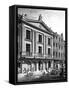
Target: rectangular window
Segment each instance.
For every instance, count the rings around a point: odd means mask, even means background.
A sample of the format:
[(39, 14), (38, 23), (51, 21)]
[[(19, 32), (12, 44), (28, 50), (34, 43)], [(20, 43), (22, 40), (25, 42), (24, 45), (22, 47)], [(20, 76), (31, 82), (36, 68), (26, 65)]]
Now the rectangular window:
[(52, 54), (51, 53), (50, 48), (48, 48), (48, 55)]
[(57, 56), (57, 51), (56, 53), (56, 58)]
[(60, 43), (60, 39), (59, 37), (59, 41)]
[(30, 41), (30, 31), (28, 30), (26, 30), (26, 39), (29, 39)]
[(55, 51), (53, 51), (53, 56), (55, 56)]
[(51, 45), (50, 40), (50, 38), (48, 38), (48, 45)]
[(42, 54), (42, 48), (43, 47), (39, 46), (39, 54)]
[(53, 43), (53, 46), (55, 46), (55, 43)]
[(60, 46), (59, 44), (59, 48), (60, 50)]
[(56, 42), (56, 46), (57, 48), (57, 44)]
[(42, 35), (39, 34), (39, 42), (42, 43)]
[(60, 56), (60, 51), (59, 53), (59, 58)]
[(29, 53), (30, 53), (30, 44), (26, 44), (26, 52)]
[(50, 69), (51, 65), (51, 61), (48, 61), (48, 66)]

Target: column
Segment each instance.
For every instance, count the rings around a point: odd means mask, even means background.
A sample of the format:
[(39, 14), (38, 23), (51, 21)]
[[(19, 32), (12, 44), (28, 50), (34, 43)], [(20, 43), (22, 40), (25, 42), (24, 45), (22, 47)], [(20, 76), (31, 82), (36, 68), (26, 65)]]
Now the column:
[(34, 31), (34, 42), (33, 40), (34, 44), (34, 54), (36, 54), (36, 31)]
[(33, 53), (34, 41), (34, 36), (33, 38), (34, 34), (33, 36), (33, 30), (31, 30), (30, 33), (31, 44), (30, 51), (31, 56), (33, 56), (34, 52)]
[(45, 62), (43, 62), (43, 70), (45, 70)]
[(37, 61), (36, 66), (36, 71), (39, 71), (39, 63)]
[(46, 61), (45, 63), (45, 69), (46, 73), (48, 69), (48, 65)]
[(53, 68), (54, 64), (53, 66), (54, 62), (55, 61), (51, 61), (51, 69), (53, 69)]
[(45, 49), (46, 46), (45, 37), (45, 36), (44, 34), (43, 37), (43, 53), (45, 58), (46, 47)]
[(35, 69), (34, 64), (35, 63), (31, 63), (32, 69), (33, 73), (34, 71), (34, 67)]
[(24, 68), (23, 65), (25, 64), (22, 64), (22, 73), (24, 73)]
[(25, 36), (23, 35), (26, 34), (24, 26), (24, 24), (22, 24), (21, 31), (21, 51), (23, 56), (23, 50), (24, 52), (23, 48), (24, 50), (24, 41), (23, 40)]
[(33, 37), (32, 44), (33, 42), (32, 46), (33, 50), (33, 57), (34, 55), (34, 31), (32, 32), (33, 36), (31, 37)]
[(46, 35), (45, 38), (45, 57), (46, 55), (46, 51), (47, 47), (46, 42)]
[(53, 59), (53, 38), (52, 36), (51, 41), (52, 46), (51, 51), (52, 57)]
[(29, 72), (30, 70), (30, 64), (29, 66)]

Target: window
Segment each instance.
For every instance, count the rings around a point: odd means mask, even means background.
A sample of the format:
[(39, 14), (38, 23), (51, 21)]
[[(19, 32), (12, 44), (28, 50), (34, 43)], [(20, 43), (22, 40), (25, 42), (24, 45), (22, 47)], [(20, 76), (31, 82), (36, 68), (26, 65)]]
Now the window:
[(59, 53), (59, 58), (60, 56), (60, 51)]
[(48, 61), (48, 66), (50, 69), (51, 65), (51, 61)]
[(42, 35), (39, 34), (39, 42), (42, 43)]
[(26, 52), (29, 53), (30, 53), (30, 44), (26, 44)]
[(55, 43), (53, 43), (53, 46), (55, 46)]
[(57, 56), (57, 51), (56, 53), (56, 58)]
[(59, 41), (60, 43), (60, 39), (59, 37)]
[(59, 48), (60, 50), (60, 46), (59, 44)]
[(30, 41), (30, 31), (28, 30), (26, 30), (26, 39), (29, 39)]
[(48, 48), (48, 55), (50, 55), (50, 48)]
[(55, 51), (53, 51), (53, 56), (55, 56)]
[(39, 46), (39, 54), (42, 54), (42, 48), (43, 47)]
[(63, 49), (63, 46), (61, 46), (61, 49)]
[(57, 44), (56, 42), (56, 46), (57, 48)]
[(48, 38), (48, 45), (52, 44), (50, 42), (50, 38)]

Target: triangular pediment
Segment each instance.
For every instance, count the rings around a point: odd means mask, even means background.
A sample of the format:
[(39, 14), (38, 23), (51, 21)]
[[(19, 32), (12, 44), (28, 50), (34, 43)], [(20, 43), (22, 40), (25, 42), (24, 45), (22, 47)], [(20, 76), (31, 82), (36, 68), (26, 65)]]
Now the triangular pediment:
[(29, 24), (33, 25), (37, 27), (50, 33), (54, 33), (53, 32), (43, 21), (33, 20), (26, 20), (26, 22), (31, 23)]

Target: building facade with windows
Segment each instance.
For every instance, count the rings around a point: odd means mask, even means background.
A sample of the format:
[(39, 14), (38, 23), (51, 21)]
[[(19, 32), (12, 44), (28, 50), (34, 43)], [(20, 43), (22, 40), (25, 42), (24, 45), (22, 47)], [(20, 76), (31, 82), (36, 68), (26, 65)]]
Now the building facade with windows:
[(43, 22), (42, 17), (43, 16), (39, 15), (38, 20), (35, 20), (27, 18), (27, 15), (22, 15), (24, 16), (18, 15), (18, 67), (20, 68), (20, 72), (18, 71), (20, 73), (26, 73), (33, 72), (35, 74), (37, 72), (43, 73), (43, 72), (47, 73), (53, 71), (51, 70), (58, 68), (56, 69), (60, 69), (62, 65), (62, 63), (65, 59), (65, 50), (64, 46), (65, 48), (64, 43), (65, 45), (63, 38), (63, 34), (59, 35), (51, 30), (47, 25)]

